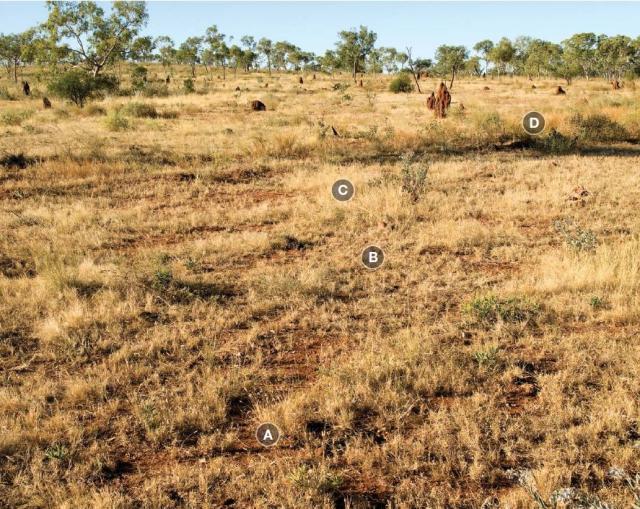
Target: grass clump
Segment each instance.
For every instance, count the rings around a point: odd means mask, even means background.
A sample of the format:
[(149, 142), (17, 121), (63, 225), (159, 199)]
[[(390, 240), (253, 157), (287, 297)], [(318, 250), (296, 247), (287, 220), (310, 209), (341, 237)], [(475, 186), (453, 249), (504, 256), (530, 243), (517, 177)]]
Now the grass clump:
[(19, 153), (10, 153), (0, 157), (0, 167), (3, 167), (11, 169), (24, 169), (36, 162), (35, 158), (27, 156), (21, 152)]
[(526, 299), (515, 297), (505, 299), (492, 295), (481, 297), (477, 297), (465, 305), (463, 310), (479, 322), (487, 324), (493, 324), (498, 322), (513, 323), (519, 323), (526, 322), (536, 317), (540, 312), (540, 306)]
[(8, 110), (10, 111), (5, 111), (0, 114), (0, 123), (7, 126), (21, 126), (22, 122), (29, 118), (33, 113), (32, 111), (24, 110)]
[(84, 110), (85, 114), (88, 116), (105, 116), (107, 113), (104, 107), (94, 104), (89, 104)]
[(414, 91), (414, 86), (409, 75), (406, 73), (401, 73), (396, 77), (392, 80), (389, 86), (389, 90), (394, 93), (410, 93)]
[(141, 91), (141, 95), (148, 98), (157, 97), (165, 97), (169, 96), (169, 90), (166, 84), (152, 83), (147, 83), (145, 87)]
[(129, 121), (124, 117), (120, 110), (112, 110), (107, 116), (104, 120), (105, 127), (110, 131), (117, 132), (125, 130), (130, 127)]
[(16, 99), (15, 95), (10, 92), (7, 87), (0, 87), (0, 100), (2, 100), (15, 101)]
[(158, 117), (159, 115), (154, 105), (140, 102), (132, 102), (127, 104), (122, 108), (122, 112), (126, 115), (138, 118), (149, 118), (154, 119)]

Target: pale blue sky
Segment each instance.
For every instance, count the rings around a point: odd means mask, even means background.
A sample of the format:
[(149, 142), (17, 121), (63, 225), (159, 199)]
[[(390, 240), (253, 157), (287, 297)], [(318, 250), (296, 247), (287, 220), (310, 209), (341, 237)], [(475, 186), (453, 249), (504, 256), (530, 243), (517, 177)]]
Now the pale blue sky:
[[(378, 33), (378, 46), (413, 47), (414, 56), (431, 57), (439, 44), (463, 44), (470, 48), (477, 41), (487, 38), (496, 40), (503, 36), (513, 38), (519, 35), (528, 35), (558, 42), (574, 33), (586, 31), (611, 35), (622, 34), (637, 37), (640, 33), (640, 2), (546, 2), (148, 2), (150, 18), (145, 33), (153, 35), (169, 35), (178, 43), (192, 35), (201, 35), (210, 24), (216, 24), (223, 33), (239, 38), (245, 34), (292, 42), (304, 49), (320, 53), (334, 46), (338, 31), (363, 24)], [(46, 19), (45, 2), (0, 2), (0, 33), (20, 31)]]

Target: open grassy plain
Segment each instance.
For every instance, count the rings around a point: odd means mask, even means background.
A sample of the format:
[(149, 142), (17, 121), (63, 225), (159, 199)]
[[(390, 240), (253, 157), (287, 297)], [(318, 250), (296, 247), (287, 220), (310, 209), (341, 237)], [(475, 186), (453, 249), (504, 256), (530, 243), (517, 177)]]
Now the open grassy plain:
[[(34, 95), (26, 99), (5, 77), (0, 85), (7, 88), (0, 112), (0, 506), (85, 508), (250, 507), (432, 507), (436, 508), (631, 507), (640, 495), (640, 337), (639, 94), (631, 82), (618, 92), (599, 79), (572, 83), (505, 78), (455, 81), (449, 117), (437, 121), (425, 106), (426, 94), (391, 94), (386, 77), (366, 78), (361, 88), (343, 76), (279, 75), (255, 74), (196, 80), (196, 94), (183, 94), (184, 68), (163, 97), (110, 97), (78, 109), (51, 97), (53, 109), (41, 108), (45, 86), (30, 78)], [(522, 135), (521, 116), (533, 109), (545, 114), (548, 127), (535, 143)], [(266, 420), (277, 424), (284, 435), (276, 447), (265, 449), (253, 437), (257, 426)], [(384, 267), (370, 272), (360, 264), (360, 251), (377, 243), (387, 254)], [(357, 195), (347, 204), (334, 201), (329, 190), (338, 177), (354, 181)], [(256, 98), (266, 103), (267, 112), (251, 112), (247, 104)], [(420, 86), (430, 92), (439, 80), (423, 79)], [(559, 83), (568, 95), (552, 95)]]

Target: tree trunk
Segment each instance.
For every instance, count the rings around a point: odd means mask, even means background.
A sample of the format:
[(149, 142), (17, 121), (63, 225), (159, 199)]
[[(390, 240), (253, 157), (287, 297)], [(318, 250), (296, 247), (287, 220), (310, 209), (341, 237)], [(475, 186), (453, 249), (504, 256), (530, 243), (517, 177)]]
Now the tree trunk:
[(422, 93), (420, 87), (416, 73), (412, 71), (412, 74), (414, 78), (414, 80), (416, 84), (417, 89), (420, 94)]
[(455, 77), (455, 71), (452, 72), (452, 77), (450, 83), (449, 90), (452, 90), (453, 85)]
[(356, 80), (356, 76), (357, 62), (357, 58), (358, 57), (354, 58), (352, 76), (355, 83)]
[(14, 82), (18, 83), (17, 82), (17, 60), (14, 59), (13, 68), (13, 72)]

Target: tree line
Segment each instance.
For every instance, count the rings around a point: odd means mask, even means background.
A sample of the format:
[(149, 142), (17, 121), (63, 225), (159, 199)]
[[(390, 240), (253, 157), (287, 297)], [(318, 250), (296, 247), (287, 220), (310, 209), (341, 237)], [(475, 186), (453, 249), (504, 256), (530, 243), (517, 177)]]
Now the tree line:
[(349, 72), (354, 79), (361, 73), (389, 73), (406, 72), (412, 74), (417, 84), (419, 76), (426, 74), (447, 77), (452, 87), (456, 76), (516, 75), (520, 76), (561, 78), (570, 83), (574, 77), (617, 79), (640, 76), (640, 37), (634, 39), (625, 35), (610, 36), (592, 33), (578, 33), (558, 43), (525, 36), (511, 40), (505, 37), (495, 42), (488, 39), (479, 42), (470, 49), (459, 45), (440, 45), (432, 58), (413, 57), (411, 48), (376, 47), (377, 34), (364, 26), (339, 32), (334, 48), (320, 55), (307, 51), (287, 41), (278, 41), (246, 35), (239, 39), (223, 34), (215, 24), (207, 28), (204, 34), (189, 37), (178, 45), (167, 35), (156, 37), (140, 34), (148, 20), (148, 12), (144, 1), (115, 1), (108, 12), (95, 2), (63, 2), (47, 1), (48, 18), (42, 24), (17, 34), (0, 34), (0, 60), (14, 80), (18, 81), (19, 69), (26, 65), (36, 65), (54, 75), (69, 69), (82, 69), (95, 79), (108, 68), (120, 62), (159, 63), (169, 71), (174, 64), (188, 65), (194, 78), (199, 68), (209, 75), (216, 69), (226, 78), (227, 72), (280, 71)]

